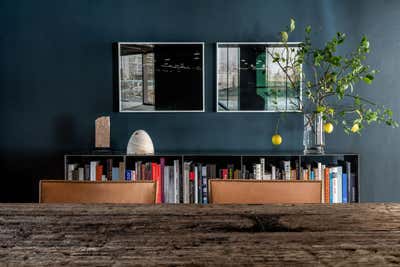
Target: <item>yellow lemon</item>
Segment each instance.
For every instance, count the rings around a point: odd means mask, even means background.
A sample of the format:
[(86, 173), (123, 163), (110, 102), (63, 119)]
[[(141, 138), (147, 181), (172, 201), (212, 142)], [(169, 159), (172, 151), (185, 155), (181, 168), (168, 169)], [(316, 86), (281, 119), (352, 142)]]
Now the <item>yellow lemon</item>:
[(351, 129), (352, 132), (355, 133), (359, 131), (359, 124), (357, 123), (353, 125)]
[(276, 134), (272, 136), (272, 144), (275, 145), (280, 145), (282, 142), (282, 137), (278, 134)]
[(334, 127), (332, 123), (325, 123), (324, 126), (324, 131), (329, 134), (330, 133), (333, 131)]

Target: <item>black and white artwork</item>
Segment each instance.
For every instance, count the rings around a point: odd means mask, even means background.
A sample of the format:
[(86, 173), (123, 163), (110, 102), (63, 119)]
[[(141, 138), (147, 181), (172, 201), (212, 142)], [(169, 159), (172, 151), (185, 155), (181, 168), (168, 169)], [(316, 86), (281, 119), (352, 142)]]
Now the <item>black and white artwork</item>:
[(118, 60), (119, 112), (150, 112), (163, 111), (167, 112), (204, 111), (204, 98), (203, 43), (118, 43)]

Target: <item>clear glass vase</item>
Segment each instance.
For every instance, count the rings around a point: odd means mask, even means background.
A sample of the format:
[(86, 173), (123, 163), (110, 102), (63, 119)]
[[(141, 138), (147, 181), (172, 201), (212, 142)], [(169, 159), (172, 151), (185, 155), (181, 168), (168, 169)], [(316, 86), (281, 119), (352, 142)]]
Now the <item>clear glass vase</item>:
[(323, 128), (324, 123), (323, 122), (322, 113), (311, 113), (307, 114), (304, 114), (304, 129), (303, 136), (304, 154), (324, 154), (325, 141), (325, 137), (324, 133)]

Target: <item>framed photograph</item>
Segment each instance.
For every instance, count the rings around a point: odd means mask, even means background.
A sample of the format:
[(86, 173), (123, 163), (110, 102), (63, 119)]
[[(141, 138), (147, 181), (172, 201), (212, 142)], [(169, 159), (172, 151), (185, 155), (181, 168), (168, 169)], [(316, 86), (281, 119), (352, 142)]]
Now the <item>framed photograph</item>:
[(158, 42), (119, 42), (117, 45), (118, 82), (119, 112), (204, 112), (204, 43), (200, 42), (184, 42), (176, 43), (168, 42), (164, 43)]
[[(216, 104), (218, 112), (299, 112), (302, 108), (302, 87), (301, 89), (302, 70), (296, 72), (291, 66), (301, 43), (289, 43), (289, 49), (285, 48), (282, 43), (217, 43), (216, 47), (217, 61), (216, 59), (217, 79), (217, 102)], [(282, 57), (286, 58), (287, 66), (282, 66), (287, 69), (290, 78), (290, 82), (279, 64), (273, 61), (273, 56), (277, 53)]]

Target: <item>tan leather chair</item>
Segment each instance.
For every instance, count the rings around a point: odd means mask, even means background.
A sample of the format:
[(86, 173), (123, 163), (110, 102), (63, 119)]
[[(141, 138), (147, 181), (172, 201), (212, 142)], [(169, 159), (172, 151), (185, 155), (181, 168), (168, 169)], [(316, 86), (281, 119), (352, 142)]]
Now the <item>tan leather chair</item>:
[(279, 203), (321, 203), (321, 198), (322, 190), (320, 181), (280, 181), (240, 180), (232, 180), (210, 179), (209, 182), (209, 202), (215, 204), (256, 204)]
[(110, 181), (104, 182), (82, 181), (47, 180), (41, 180), (39, 187), (39, 199), (40, 203), (125, 203), (148, 204), (154, 204), (156, 196), (156, 183), (152, 181), (137, 181), (133, 182), (129, 181)]

